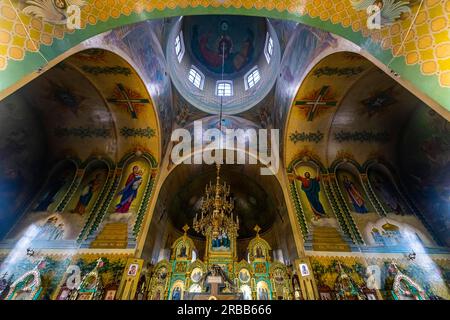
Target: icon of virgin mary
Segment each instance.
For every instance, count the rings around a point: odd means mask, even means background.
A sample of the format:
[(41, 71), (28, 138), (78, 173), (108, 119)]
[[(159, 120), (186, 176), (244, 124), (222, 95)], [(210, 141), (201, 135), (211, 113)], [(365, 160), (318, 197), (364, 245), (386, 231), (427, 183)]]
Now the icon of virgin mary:
[(128, 213), (131, 205), (134, 200), (137, 196), (139, 187), (142, 183), (143, 175), (143, 171), (137, 165), (133, 167), (132, 172), (128, 177), (124, 187), (118, 194), (121, 195), (120, 203), (116, 205), (115, 212), (118, 213)]

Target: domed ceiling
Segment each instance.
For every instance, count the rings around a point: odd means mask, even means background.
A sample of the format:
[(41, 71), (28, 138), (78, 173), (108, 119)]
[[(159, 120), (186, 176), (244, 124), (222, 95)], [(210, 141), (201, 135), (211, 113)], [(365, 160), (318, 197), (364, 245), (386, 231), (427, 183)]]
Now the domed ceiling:
[[(269, 230), (274, 223), (276, 216), (277, 208), (274, 192), (262, 188), (259, 183), (252, 179), (247, 174), (243, 180), (242, 168), (234, 165), (222, 166), (221, 173), (221, 182), (225, 181), (230, 187), (232, 196), (235, 202), (234, 214), (239, 216), (240, 220), (239, 239), (253, 237), (255, 233), (253, 229), (257, 223), (264, 232)], [(168, 184), (170, 185), (177, 179), (176, 189), (170, 188), (172, 194), (171, 199), (167, 204), (168, 215), (173, 225), (177, 230), (181, 230), (184, 224), (192, 225), (192, 221), (195, 215), (199, 211), (201, 203), (201, 198), (204, 194), (205, 187), (210, 181), (215, 182), (215, 166), (202, 166), (201, 170), (195, 174), (190, 174), (188, 179), (184, 178), (183, 166), (178, 166), (168, 179)], [(195, 237), (201, 236), (192, 229), (188, 232)]]
[(257, 17), (247, 17), (244, 19), (239, 16), (189, 16), (184, 18), (183, 27), (183, 32), (187, 49), (192, 55), (197, 64), (208, 71), (220, 75), (222, 71), (222, 52), (221, 45), (225, 44), (224, 55), (224, 74), (228, 75), (247, 71), (256, 61), (263, 49), (267, 30), (265, 19)]
[[(193, 16), (181, 17), (170, 24), (166, 40), (166, 56), (170, 77), (177, 92), (191, 105), (201, 111), (211, 114), (217, 114), (222, 103), (224, 114), (237, 114), (251, 109), (263, 101), (270, 93), (275, 84), (281, 57), (281, 51), (276, 31), (267, 19), (259, 17), (235, 16)], [(219, 80), (231, 83), (231, 94), (219, 96), (217, 92), (217, 84)], [(249, 86), (248, 76), (256, 70), (259, 78)], [(191, 71), (196, 75), (198, 83), (193, 83)], [(267, 51), (269, 41), (271, 54)], [(224, 72), (222, 78), (222, 63)]]

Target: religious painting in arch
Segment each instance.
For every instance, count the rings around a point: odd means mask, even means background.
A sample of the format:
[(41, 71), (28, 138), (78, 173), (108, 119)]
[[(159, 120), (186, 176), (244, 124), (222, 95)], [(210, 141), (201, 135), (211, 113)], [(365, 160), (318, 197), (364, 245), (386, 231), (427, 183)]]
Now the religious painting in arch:
[(188, 241), (181, 241), (178, 245), (176, 249), (176, 258), (179, 259), (186, 259), (191, 255), (190, 252), (191, 250), (190, 245)]
[(108, 175), (109, 170), (107, 165), (102, 161), (92, 161), (86, 168), (80, 183), (64, 210), (61, 214), (64, 218), (66, 225), (66, 233), (64, 239), (68, 240), (69, 239), (74, 240), (79, 236), (80, 232), (89, 218), (96, 203), (105, 185)]
[(399, 191), (391, 175), (385, 167), (378, 166), (368, 168), (368, 177), (370, 185), (376, 196), (387, 213), (393, 213), (397, 215), (405, 215), (412, 214), (411, 210), (408, 206), (404, 201), (402, 196)]
[(211, 249), (212, 251), (221, 252), (227, 252), (231, 250), (231, 240), (226, 232), (222, 232), (222, 233), (211, 239)]
[(239, 281), (242, 283), (248, 283), (250, 281), (251, 277), (249, 270), (245, 268), (244, 268), (239, 271)]
[(120, 182), (113, 201), (109, 209), (110, 213), (108, 219), (113, 221), (128, 222), (132, 217), (134, 218), (137, 214), (151, 174), (151, 168), (149, 162), (143, 158), (135, 158), (126, 165), (122, 172), (121, 182)]
[(257, 244), (256, 246), (255, 244), (253, 255), (255, 259), (265, 259), (266, 257), (266, 248), (261, 244)]
[(338, 168), (336, 171), (336, 177), (338, 181), (340, 188), (342, 194), (350, 211), (354, 213), (362, 215), (367, 214), (374, 211), (371, 204), (361, 183), (360, 177), (354, 173), (347, 169), (343, 168)]
[(182, 300), (184, 296), (184, 282), (180, 280), (177, 280), (172, 286), (170, 293), (170, 300)]
[(261, 280), (261, 281), (258, 282), (256, 287), (257, 295), (257, 300), (271, 300), (271, 293), (268, 285), (266, 281)]
[(73, 181), (75, 176), (76, 170), (75, 164), (71, 162), (67, 162), (57, 166), (45, 184), (34, 204), (32, 205), (31, 210), (36, 213), (41, 212), (53, 212), (56, 208), (67, 192)]
[[(28, 210), (11, 231), (6, 238), (17, 238), (23, 236), (32, 225), (41, 231), (37, 232), (37, 237), (41, 240), (62, 240), (64, 232), (65, 226), (64, 218), (59, 213), (55, 212), (58, 206), (65, 198), (75, 178), (76, 171), (76, 167), (74, 163), (69, 161), (57, 164), (50, 174), (46, 182), (36, 198), (31, 204)], [(42, 233), (42, 230), (50, 231)]]
[(318, 167), (312, 164), (306, 163), (301, 163), (294, 168), (295, 180), (297, 188), (298, 194), (300, 198), (303, 210), (308, 224), (314, 227), (329, 227), (338, 228), (337, 220), (334, 217), (332, 210), (325, 192)]

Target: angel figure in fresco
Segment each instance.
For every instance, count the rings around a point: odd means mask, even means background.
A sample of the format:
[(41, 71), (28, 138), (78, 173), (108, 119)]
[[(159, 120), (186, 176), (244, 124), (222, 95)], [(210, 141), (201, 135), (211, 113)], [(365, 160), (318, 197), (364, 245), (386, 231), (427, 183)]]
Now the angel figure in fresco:
[(326, 217), (326, 213), (322, 204), (319, 197), (320, 191), (320, 178), (317, 173), (316, 178), (311, 178), (310, 172), (305, 172), (304, 177), (300, 176), (295, 176), (295, 180), (296, 179), (301, 181), (301, 188), (307, 197), (309, 203), (314, 214), (314, 219), (317, 220), (321, 218)]
[(94, 178), (86, 184), (86, 186), (82, 189), (78, 202), (76, 206), (72, 211), (72, 213), (77, 213), (81, 215), (85, 213), (86, 208), (89, 204), (92, 198), (94, 193), (98, 191), (100, 187), (101, 178), (101, 174), (97, 173)]
[(128, 177), (124, 187), (118, 194), (121, 195), (121, 201), (116, 205), (115, 212), (118, 213), (127, 213), (132, 203), (137, 196), (138, 190), (142, 183), (143, 175), (143, 171), (136, 164), (132, 169), (132, 173)]
[(388, 25), (394, 23), (396, 20), (401, 18), (402, 14), (406, 14), (411, 12), (409, 5), (411, 1), (407, 0), (406, 1), (400, 0), (350, 0), (353, 8), (358, 11), (362, 10), (366, 11), (369, 6), (374, 5), (379, 8), (380, 17), (380, 21), (381, 25)]
[(361, 194), (353, 183), (348, 177), (347, 175), (344, 175), (343, 180), (343, 184), (349, 198), (353, 206), (355, 211), (358, 213), (367, 213), (368, 211), (365, 205), (363, 196)]
[(41, 18), (45, 21), (50, 22), (56, 24), (66, 24), (68, 16), (67, 10), (70, 6), (74, 5), (80, 8), (86, 5), (86, 1), (82, 0), (26, 0), (25, 2), (27, 6), (23, 8), (23, 13), (33, 16), (37, 18)]

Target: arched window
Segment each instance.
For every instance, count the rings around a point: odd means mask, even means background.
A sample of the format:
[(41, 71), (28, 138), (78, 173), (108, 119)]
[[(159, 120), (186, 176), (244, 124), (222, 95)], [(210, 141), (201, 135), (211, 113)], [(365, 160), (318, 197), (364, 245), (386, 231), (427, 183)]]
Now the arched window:
[(196, 67), (192, 65), (190, 71), (189, 70), (188, 80), (196, 87), (201, 90), (203, 90), (204, 82), (204, 76)]
[(232, 81), (228, 80), (221, 80), (216, 82), (216, 95), (219, 96), (225, 96), (223, 97), (232, 96), (233, 94), (233, 85)]
[(178, 62), (181, 62), (185, 52), (185, 48), (184, 44), (182, 31), (180, 31), (180, 33), (176, 36), (174, 46), (175, 44), (175, 52), (177, 56), (178, 60)]
[(258, 67), (256, 66), (255, 65), (245, 76), (245, 90), (247, 90), (251, 88), (259, 82), (261, 78)]
[(274, 45), (272, 37), (267, 33), (265, 46), (264, 51), (265, 56), (268, 64), (269, 63), (273, 54), (274, 49)]

